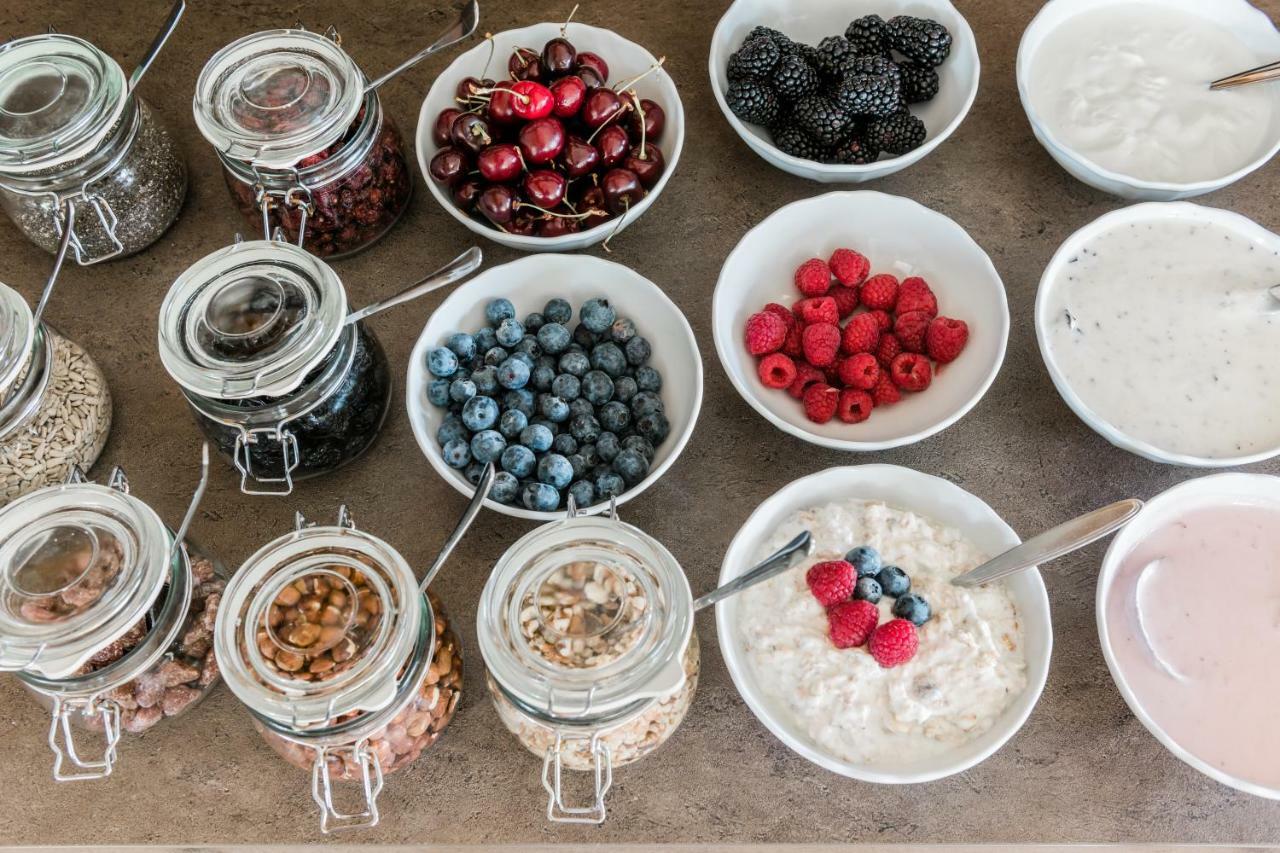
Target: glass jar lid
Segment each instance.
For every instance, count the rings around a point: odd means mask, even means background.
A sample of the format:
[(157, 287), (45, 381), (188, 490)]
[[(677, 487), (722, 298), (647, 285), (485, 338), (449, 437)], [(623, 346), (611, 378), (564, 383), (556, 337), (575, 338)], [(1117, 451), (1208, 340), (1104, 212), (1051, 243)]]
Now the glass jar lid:
[(21, 378), (25, 367), (29, 363), (35, 339), (34, 319), (29, 303), (15, 290), (0, 282), (0, 412), (9, 404), (11, 394)]
[(264, 168), (282, 169), (299, 165), (299, 161), (328, 147), (342, 136), (357, 117), (364, 100), (364, 75), (348, 54), (332, 39), (300, 29), (278, 29), (248, 35), (224, 47), (206, 63), (197, 82), (193, 108), (199, 131), (225, 157), (250, 162)]
[(382, 540), (349, 527), (307, 527), (271, 542), (247, 560), (227, 586), (215, 627), (215, 652), (225, 680), (237, 697), (256, 713), (296, 729), (330, 726), (348, 715), (379, 710), (395, 699), (398, 673), (412, 655), (419, 638), (423, 610), (416, 578), (403, 556)]
[(117, 62), (87, 41), (73, 36), (51, 33), (14, 40), (0, 47), (0, 172), (22, 174), (48, 169), (81, 159), (95, 150), (121, 117), (128, 95), (125, 74)]
[(300, 248), (284, 241), (245, 241), (210, 254), (186, 270), (173, 284), (160, 310), (159, 342), (162, 361), (169, 374), (186, 389), (203, 396), (226, 400), (283, 395), (296, 389), (333, 348), (340, 338), (347, 312), (345, 289), (332, 267)]
[(478, 615), (480, 648), (488, 669), (509, 696), (529, 710), (555, 720), (590, 721), (643, 699), (669, 694), (684, 681), (682, 657), (690, 639), (693, 623), (692, 596), (681, 566), (661, 544), (633, 526), (606, 517), (575, 517), (536, 529), (515, 543), (500, 559), (482, 593)]
[(141, 501), (113, 488), (90, 483), (76, 483), (46, 488), (14, 501), (0, 511), (0, 670), (32, 672), (53, 680), (74, 675), (96, 652), (118, 639), (144, 618), (162, 591), (170, 564), (170, 535), (158, 515)]

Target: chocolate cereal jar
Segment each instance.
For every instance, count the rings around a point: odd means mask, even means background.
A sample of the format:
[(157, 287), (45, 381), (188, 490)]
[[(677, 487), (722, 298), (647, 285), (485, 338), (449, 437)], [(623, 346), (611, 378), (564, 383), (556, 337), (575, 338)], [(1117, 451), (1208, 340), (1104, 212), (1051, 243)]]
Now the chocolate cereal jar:
[[(606, 817), (605, 800), (614, 768), (637, 761), (663, 744), (681, 723), (691, 703), (699, 672), (699, 645), (693, 629), (692, 596), (683, 571), (669, 551), (643, 532), (612, 517), (572, 515), (532, 531), (513, 545), (494, 568), (479, 602), (477, 629), (493, 701), (504, 724), (529, 751), (543, 760), (542, 782), (549, 795), (547, 817), (553, 822), (602, 823)], [(564, 768), (593, 773), (595, 794), (590, 805), (566, 806), (561, 785)]]
[(241, 242), (207, 256), (185, 271), (171, 287), (160, 311), (159, 344), (163, 366), (181, 386), (203, 432), (240, 473), (242, 491), (247, 494), (289, 494), (295, 481), (327, 473), (356, 458), (373, 443), (388, 412), (391, 394), (390, 370), (382, 347), (363, 322), (347, 323), (348, 306), (342, 282), (329, 265), (290, 243), (272, 240)]
[(248, 222), (267, 237), (279, 226), (290, 240), (325, 258), (342, 257), (367, 247), (386, 233), (406, 209), (414, 186), (399, 131), (384, 112), (376, 89), (366, 90), (365, 75), (341, 46), (336, 33), (321, 35), (298, 29), (278, 29), (248, 35), (224, 47), (207, 62), (197, 83), (193, 112), (200, 131), (218, 152), (233, 201)]
[[(238, 570), (229, 586), (216, 630), (216, 653), (229, 687), (250, 711), (263, 738), (283, 759), (312, 774), (311, 794), (321, 813), (321, 831), (375, 826), (379, 819), (377, 799), (385, 776), (409, 764), (437, 740), (456, 710), (462, 687), (462, 651), (438, 599), (422, 592), (406, 560), (386, 542), (356, 529), (343, 506), (336, 526), (308, 527), (300, 516), (295, 531), (264, 546)], [(355, 811), (343, 811), (338, 803), (348, 795), (359, 801)], [(358, 793), (343, 794), (337, 782), (359, 782)]]
[(135, 253), (157, 241), (179, 215), (187, 189), (187, 170), (176, 143), (148, 105), (131, 90), (120, 64), (90, 43), (74, 36), (51, 33), (9, 41), (0, 48), (0, 203), (19, 229), (36, 245), (51, 253), (57, 251), (70, 208), (75, 208), (70, 245), (76, 260), (83, 265)]
[(175, 536), (150, 506), (130, 494), (124, 474), (116, 468), (106, 486), (79, 479), (32, 493), (0, 509), (0, 670), (12, 671), (52, 713), (47, 740), (54, 754), (53, 776), (59, 781), (105, 778), (113, 772), (122, 733), (139, 734), (194, 707), (218, 681), (218, 670), (213, 652), (213, 627), (224, 585), (222, 567), (188, 540), (175, 545)]

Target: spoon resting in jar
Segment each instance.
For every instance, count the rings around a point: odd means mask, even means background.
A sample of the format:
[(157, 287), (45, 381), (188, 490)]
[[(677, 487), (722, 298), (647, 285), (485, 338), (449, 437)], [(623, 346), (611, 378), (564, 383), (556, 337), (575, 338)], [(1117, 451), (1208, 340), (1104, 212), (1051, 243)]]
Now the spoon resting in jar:
[(430, 45), (373, 81), (366, 84), (364, 91), (366, 93), (376, 89), (391, 79), (430, 56), (469, 37), (478, 28), (479, 16), (479, 8), (477, 0), (468, 0), (461, 9), (458, 19)]
[(425, 593), (431, 582), (443, 566), (471, 525), (478, 514), (489, 494), (496, 476), (496, 470), (493, 462), (488, 462), (485, 467), (476, 485), (476, 489), (472, 499), (420, 584), (420, 589)]
[(724, 599), (771, 578), (790, 568), (801, 559), (812, 554), (814, 547), (814, 541), (810, 532), (805, 530), (780, 549), (738, 577), (695, 599), (693, 603), (693, 608), (695, 612), (715, 604)]
[(451, 284), (472, 273), (481, 265), (483, 258), (482, 251), (477, 247), (472, 247), (444, 266), (392, 296), (370, 304), (347, 315), (343, 325), (350, 325), (382, 311), (399, 305)]
[(128, 93), (133, 91), (156, 58), (176, 27), (186, 8), (185, 0), (176, 0), (163, 26), (130, 76), (128, 82)]

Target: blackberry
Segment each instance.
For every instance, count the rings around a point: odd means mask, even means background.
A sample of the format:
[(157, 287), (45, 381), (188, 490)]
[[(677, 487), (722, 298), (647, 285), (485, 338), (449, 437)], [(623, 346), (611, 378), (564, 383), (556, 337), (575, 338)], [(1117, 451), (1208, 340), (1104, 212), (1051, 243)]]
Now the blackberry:
[(877, 76), (868, 74), (853, 74), (845, 77), (835, 94), (835, 98), (839, 105), (852, 114), (862, 116), (884, 117), (897, 113), (901, 100), (898, 81), (890, 75)]
[(751, 30), (748, 34), (743, 43), (762, 38), (767, 39), (775, 43), (784, 54), (790, 52), (794, 47), (794, 42), (787, 36), (783, 33), (775, 29), (763, 26), (758, 26)]
[(787, 154), (801, 159), (819, 162), (827, 162), (827, 151), (797, 126), (791, 125), (773, 132), (773, 140), (775, 147)]
[(834, 99), (821, 95), (812, 95), (806, 97), (796, 104), (794, 115), (796, 124), (815, 141), (828, 148), (836, 145), (842, 140), (853, 121), (853, 116), (849, 113)]
[(901, 78), (901, 71), (898, 64), (884, 56), (867, 56), (861, 55), (846, 63), (846, 73), (867, 74), (878, 76), (889, 76), (900, 82)]
[(908, 104), (927, 102), (937, 95), (939, 88), (939, 77), (935, 69), (926, 67), (909, 62), (902, 62), (899, 67), (902, 83), (901, 88), (902, 96)]
[(727, 66), (728, 77), (732, 80), (743, 80), (748, 79), (763, 80), (768, 78), (781, 56), (781, 50), (773, 40), (766, 38), (758, 38), (746, 42), (730, 57)]
[(821, 81), (818, 73), (807, 61), (797, 54), (788, 54), (781, 58), (774, 69), (772, 83), (778, 98), (786, 102), (794, 102), (807, 95), (813, 94), (819, 89)]
[(818, 69), (820, 62), (819, 58), (820, 54), (818, 48), (808, 44), (797, 42), (792, 43), (793, 52), (802, 58), (813, 68)]
[(879, 155), (879, 150), (870, 144), (861, 133), (854, 133), (832, 151), (832, 161), (839, 164), (859, 165), (875, 162)]
[(887, 56), (889, 52), (889, 41), (886, 23), (879, 15), (872, 14), (857, 19), (850, 23), (845, 33), (846, 39), (850, 42), (859, 56), (879, 55)]
[(779, 105), (777, 97), (773, 90), (765, 84), (754, 80), (732, 80), (726, 95), (726, 100), (732, 112), (742, 120), (752, 124), (769, 125), (777, 119), (779, 112)]
[(902, 15), (889, 20), (887, 27), (891, 47), (912, 61), (930, 68), (937, 67), (948, 57), (952, 44), (952, 36), (944, 26), (932, 20)]
[(905, 154), (917, 148), (924, 143), (927, 133), (925, 126), (920, 119), (909, 113), (898, 113), (889, 117), (876, 119), (869, 124), (866, 133), (866, 141), (876, 148), (897, 155)]
[(829, 80), (835, 81), (841, 77), (843, 64), (856, 55), (852, 46), (843, 36), (830, 36), (822, 40), (818, 45), (815, 66), (820, 73)]

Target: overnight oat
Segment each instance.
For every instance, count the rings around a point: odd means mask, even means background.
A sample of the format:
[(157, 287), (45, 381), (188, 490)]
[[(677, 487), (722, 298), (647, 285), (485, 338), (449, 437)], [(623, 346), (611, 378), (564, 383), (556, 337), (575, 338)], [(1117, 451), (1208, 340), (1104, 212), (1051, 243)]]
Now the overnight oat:
[(1020, 616), (1011, 596), (1001, 585), (967, 590), (950, 585), (950, 579), (981, 564), (987, 556), (957, 531), (920, 516), (879, 503), (852, 500), (803, 510), (789, 517), (762, 547), (760, 557), (773, 552), (804, 530), (812, 532), (816, 546), (813, 557), (797, 567), (741, 593), (737, 630), (752, 672), (764, 692), (783, 707), (818, 746), (843, 760), (875, 766), (899, 764), (942, 754), (986, 732), (1027, 686), (1027, 660)]

